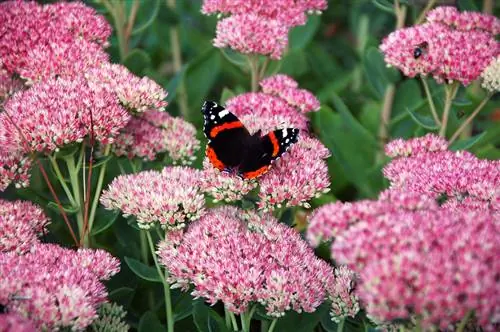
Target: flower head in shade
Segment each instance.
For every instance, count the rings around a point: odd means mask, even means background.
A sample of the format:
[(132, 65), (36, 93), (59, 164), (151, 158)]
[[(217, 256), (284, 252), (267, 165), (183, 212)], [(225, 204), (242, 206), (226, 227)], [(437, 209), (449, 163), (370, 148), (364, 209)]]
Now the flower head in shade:
[(3, 63), (0, 58), (0, 104), (7, 99), (16, 92), (24, 89), (25, 87), (24, 82), (10, 73), (3, 67)]
[(163, 111), (154, 110), (150, 110), (132, 118), (116, 139), (113, 145), (114, 152), (118, 155), (124, 155), (130, 158), (137, 157), (152, 160), (156, 159), (157, 155), (163, 153), (168, 153), (169, 157), (174, 163), (189, 164), (195, 159), (194, 155), (200, 146), (200, 142), (196, 138), (196, 130), (193, 125), (180, 118), (176, 118)]
[[(266, 132), (265, 128), (256, 128), (250, 123), (257, 122), (263, 123), (259, 119), (264, 118), (268, 119), (273, 118), (283, 122), (283, 124), (291, 127), (300, 129), (302, 131), (308, 131), (308, 121), (307, 117), (285, 101), (284, 99), (264, 93), (244, 93), (227, 100), (226, 104), (226, 108), (238, 117), (246, 119), (245, 124), (249, 130), (254, 132), (260, 129)], [(274, 123), (268, 126), (270, 128), (281, 124), (271, 121)]]
[(24, 255), (20, 256), (13, 253), (0, 253), (0, 272), (3, 279), (0, 285), (0, 304), (6, 307), (9, 312), (16, 312), (24, 316), (29, 316), (38, 330), (42, 329), (52, 330), (67, 327), (77, 330), (84, 330), (96, 317), (96, 308), (105, 301), (107, 296), (105, 287), (100, 280), (108, 278), (119, 271), (119, 261), (105, 252), (101, 252), (94, 256), (92, 262), (86, 265), (80, 263), (84, 261), (88, 253), (67, 249), (51, 244), (36, 244)]
[(334, 281), (330, 286), (328, 290), (329, 298), (332, 303), (330, 314), (333, 321), (337, 323), (349, 316), (350, 317), (354, 318), (360, 309), (359, 300), (357, 296), (354, 292), (356, 283), (356, 277), (354, 272), (345, 266), (341, 266), (335, 269), (335, 277)]
[(215, 47), (221, 48), (228, 47), (245, 54), (259, 54), (268, 56), (273, 59), (280, 59), (284, 50), (288, 43), (288, 28), (279, 21), (271, 19), (262, 19), (262, 17), (254, 14), (236, 15), (222, 19), (217, 23), (216, 36), (213, 42)]
[(431, 75), (440, 83), (458, 81), (465, 85), (477, 79), (484, 69), (498, 53), (499, 44), (490, 33), (480, 30), (472, 30), (468, 31), (456, 30), (440, 23), (433, 22), (417, 26), (397, 30), (385, 38), (380, 47), (388, 64), (396, 67), (402, 71), (405, 76), (413, 77), (417, 75)]
[[(470, 153), (465, 151), (459, 151), (455, 152), (443, 149), (447, 146), (443, 140), (432, 136), (420, 137), (405, 142), (398, 140), (387, 145), (386, 150), (393, 156), (401, 155), (384, 167), (384, 176), (391, 182), (391, 188), (427, 195), (441, 201), (441, 204), (447, 204), (459, 208), (462, 202), (467, 206), (481, 206), (486, 209), (499, 210), (498, 199), (500, 192), (498, 186), (500, 179), (500, 161), (480, 160)], [(408, 155), (409, 149), (412, 154)]]
[(140, 113), (152, 109), (163, 111), (167, 104), (165, 100), (167, 93), (163, 88), (150, 78), (146, 77), (139, 78), (133, 74), (124, 66), (117, 64), (104, 63), (101, 67), (95, 68), (86, 73), (85, 76), (89, 82), (89, 85), (97, 90), (102, 89), (114, 92), (124, 107), (136, 113)]
[(460, 13), (455, 7), (447, 6), (441, 6), (429, 11), (426, 16), (427, 21), (440, 23), (454, 28), (458, 30), (465, 30), (465, 31), (477, 29), (486, 31), (494, 35), (500, 33), (500, 19), (492, 15), (485, 14), (478, 12), (473, 12), (467, 11)]
[(38, 242), (37, 236), (45, 230), (49, 220), (40, 208), (27, 201), (12, 201), (0, 200), (0, 252), (14, 251), (17, 253), (25, 253), (33, 244)]
[(74, 78), (70, 80), (62, 79), (47, 80), (34, 85), (29, 89), (17, 94), (8, 100), (4, 106), (6, 113), (0, 114), (0, 141), (4, 146), (16, 148), (21, 146), (27, 151), (51, 152), (66, 144), (82, 141), (85, 136), (92, 134), (95, 139), (105, 144), (111, 141), (121, 128), (123, 128), (129, 119), (128, 113), (116, 102), (116, 98), (110, 91), (92, 89), (84, 79)]
[(198, 221), (190, 225), (181, 240), (161, 242), (159, 246), (159, 254), (161, 261), (168, 269), (170, 273), (169, 281), (175, 286), (187, 289), (191, 283), (194, 288), (191, 294), (196, 297), (202, 297), (212, 304), (220, 300), (228, 310), (237, 313), (245, 312), (250, 303), (259, 302), (265, 307), (268, 315), (279, 317), (289, 310), (312, 312), (325, 300), (327, 279), (333, 277), (333, 270), (327, 263), (318, 259), (296, 231), (278, 223), (271, 215), (257, 215), (253, 212), (245, 211), (232, 207), (222, 207), (210, 211)]
[(482, 87), (491, 92), (491, 93), (500, 92), (500, 56), (496, 56), (498, 57), (494, 58), (481, 74), (482, 82)]
[(264, 93), (275, 95), (285, 100), (290, 105), (295, 107), (303, 112), (317, 111), (320, 107), (320, 102), (312, 93), (307, 90), (298, 88), (298, 83), (289, 76), (283, 74), (279, 74), (267, 78), (261, 81), (260, 85)]
[(164, 168), (162, 172), (154, 171), (144, 171), (136, 174), (124, 175), (115, 178), (101, 197), (101, 203), (108, 209), (120, 209), (125, 216), (134, 216), (137, 220), (139, 227), (148, 229), (158, 222), (161, 227), (169, 230), (183, 228), (187, 222), (198, 219), (204, 212), (204, 196), (201, 188), (200, 171), (187, 167), (176, 166)]
[(9, 151), (8, 147), (2, 147), (0, 150), (0, 191), (4, 191), (12, 182), (17, 187), (27, 187), (29, 184), (31, 164), (31, 159), (18, 150)]
[(261, 209), (268, 210), (272, 210), (277, 207), (302, 205), (309, 208), (307, 201), (329, 191), (330, 181), (327, 165), (325, 159), (329, 157), (331, 152), (316, 139), (302, 135), (297, 143), (291, 147), (289, 154), (276, 161), (270, 171), (262, 176), (259, 182), (260, 188), (259, 196), (260, 200), (258, 204)]
[[(32, 64), (32, 60), (43, 66), (42, 70), (46, 73), (49, 68), (39, 60), (43, 54), (51, 54), (50, 63), (60, 69), (63, 63), (75, 67), (76, 64), (69, 63), (66, 58), (69, 54), (65, 52), (56, 54), (73, 43), (85, 42), (91, 50), (95, 47), (89, 43), (101, 48), (107, 45), (107, 40), (111, 33), (111, 28), (107, 21), (92, 8), (80, 3), (63, 3), (40, 5), (35, 2), (15, 1), (6, 1), (0, 5), (0, 56), (5, 62), (6, 67), (10, 73), (18, 73), (22, 72), (30, 78), (39, 77), (40, 69)], [(80, 47), (84, 59), (91, 59), (87, 55), (93, 53)], [(76, 52), (71, 51), (72, 60), (78, 61), (81, 59)], [(31, 74), (27, 68), (35, 69)]]
[(98, 310), (98, 315), (99, 317), (92, 322), (91, 329), (95, 331), (123, 332), (127, 331), (130, 329), (128, 325), (124, 320), (127, 313), (123, 308), (115, 303), (103, 303)]
[(423, 329), (434, 327), (443, 329), (452, 324), (460, 321), (470, 310), (474, 310), (479, 324), (485, 327), (498, 323), (498, 295), (498, 276), (500, 266), (494, 257), (500, 252), (500, 237), (498, 218), (486, 210), (470, 211), (435, 208), (437, 209), (410, 211), (408, 210), (388, 211), (377, 216), (361, 220), (337, 237), (332, 247), (332, 255), (338, 263), (345, 264), (360, 274), (360, 282), (357, 288), (357, 293), (366, 307), (367, 313), (381, 321), (390, 321), (398, 319), (407, 319), (414, 315), (420, 316)]
[(0, 313), (0, 331), (5, 332), (35, 332), (36, 330), (35, 326), (32, 321), (16, 313)]

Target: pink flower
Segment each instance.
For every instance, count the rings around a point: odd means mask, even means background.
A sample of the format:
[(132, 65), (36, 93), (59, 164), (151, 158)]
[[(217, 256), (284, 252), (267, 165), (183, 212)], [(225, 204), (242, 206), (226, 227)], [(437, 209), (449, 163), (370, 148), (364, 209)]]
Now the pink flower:
[(23, 317), (16, 313), (4, 313), (0, 315), (0, 331), (5, 332), (35, 332), (36, 329), (33, 323), (27, 318)]
[(405, 76), (413, 77), (417, 75), (431, 75), (440, 83), (458, 81), (465, 85), (477, 79), (484, 69), (498, 53), (499, 44), (490, 33), (479, 30), (466, 31), (453, 29), (440, 23), (427, 23), (420, 25), (395, 31), (385, 38), (380, 47), (385, 56), (385, 60), (388, 64), (396, 67), (402, 71)]
[(17, 188), (29, 186), (31, 163), (31, 159), (22, 153), (22, 151), (16, 150), (9, 151), (6, 146), (0, 149), (0, 192), (5, 190), (13, 182)]
[(326, 280), (333, 277), (333, 270), (327, 263), (317, 258), (311, 249), (301, 239), (297, 231), (278, 223), (271, 215), (258, 215), (253, 212), (226, 206), (211, 210), (197, 222), (191, 224), (180, 241), (171, 241), (161, 242), (159, 246), (159, 255), (162, 263), (166, 266), (170, 273), (169, 281), (176, 287), (188, 288), (191, 283), (194, 288), (191, 294), (196, 297), (202, 297), (213, 304), (220, 300), (228, 310), (237, 313), (245, 312), (250, 304), (258, 302), (265, 307), (268, 315), (279, 317), (289, 310), (312, 312), (324, 301), (326, 294)]
[(133, 117), (117, 137), (113, 146), (114, 151), (118, 156), (124, 155), (130, 158), (137, 157), (152, 160), (156, 159), (157, 155), (163, 153), (167, 153), (173, 163), (189, 164), (195, 159), (194, 155), (200, 146), (200, 142), (196, 138), (196, 130), (194, 126), (180, 118), (176, 118), (171, 116), (165, 112), (154, 110), (149, 110), (140, 115)]
[(429, 11), (426, 16), (428, 22), (435, 22), (444, 24), (459, 30), (464, 30), (466, 31), (476, 29), (483, 30), (492, 34), (493, 35), (500, 33), (500, 21), (496, 16), (485, 14), (478, 12), (473, 12), (465, 11), (461, 13), (454, 7), (448, 6), (441, 6)]
[[(7, 70), (11, 73), (18, 73), (23, 72), (26, 77), (39, 78), (40, 70), (46, 73), (50, 70), (47, 65), (39, 62), (44, 68), (35, 68), (31, 62), (33, 55), (36, 62), (43, 55), (37, 52), (47, 52), (48, 48), (55, 52), (49, 59), (54, 68), (61, 68), (63, 62), (73, 67), (78, 65), (69, 63), (65, 57), (68, 53), (56, 56), (62, 46), (77, 43), (81, 40), (93, 44), (97, 47), (106, 46), (112, 29), (103, 16), (98, 15), (94, 9), (81, 3), (63, 3), (40, 5), (34, 2), (16, 1), (8, 1), (0, 4), (0, 57), (4, 60)], [(89, 51), (81, 48), (83, 59), (90, 60)], [(78, 54), (72, 51), (72, 60), (79, 61)], [(89, 48), (95, 51), (93, 45), (87, 44)], [(36, 71), (31, 73), (26, 66)]]
[(341, 266), (335, 269), (335, 277), (334, 281), (330, 286), (328, 290), (329, 298), (332, 302), (330, 314), (333, 321), (337, 323), (348, 316), (354, 318), (360, 309), (359, 300), (354, 292), (356, 281), (356, 277), (354, 272), (345, 266)]
[(38, 235), (46, 230), (49, 220), (41, 209), (30, 202), (24, 201), (12, 201), (0, 200), (0, 252), (13, 251), (17, 253), (23, 253), (30, 249), (33, 244), (38, 243)]
[(75, 142), (81, 142), (85, 136), (92, 134), (95, 139), (105, 144), (109, 143), (125, 125), (129, 119), (128, 113), (117, 104), (115, 96), (109, 91), (92, 89), (83, 79), (74, 78), (70, 80), (60, 79), (50, 80), (36, 84), (29, 89), (19, 93), (8, 100), (4, 106), (7, 113), (0, 114), (0, 142), (5, 146), (15, 150), (22, 147), (27, 151), (51, 152), (64, 145)]
[(103, 193), (100, 200), (106, 209), (120, 209), (125, 216), (133, 215), (136, 219), (140, 228), (148, 229), (158, 222), (160, 226), (169, 230), (184, 228), (187, 222), (198, 219), (204, 212), (204, 197), (200, 187), (201, 183), (199, 171), (191, 168), (177, 166), (164, 168), (162, 172), (154, 171), (145, 171), (135, 174), (117, 176)]
[(279, 74), (267, 78), (261, 81), (260, 84), (264, 93), (275, 95), (287, 101), (288, 104), (293, 106), (304, 112), (317, 111), (320, 107), (320, 102), (312, 93), (307, 90), (298, 88), (298, 83), (288, 76), (283, 74)]
[(15, 77), (4, 68), (2, 60), (0, 58), (0, 104), (7, 99), (16, 92), (21, 90), (25, 88), (24, 82), (21, 80)]
[(288, 42), (288, 27), (276, 20), (264, 18), (258, 15), (251, 14), (245, 15), (236, 15), (220, 20), (217, 24), (216, 33), (216, 37), (213, 42), (215, 47), (221, 48), (228, 47), (245, 54), (259, 54), (269, 56), (273, 59), (280, 59), (285, 48)]
[(284, 100), (281, 98), (264, 93), (244, 93), (227, 100), (226, 105), (227, 109), (239, 117), (246, 119), (245, 124), (250, 131), (254, 132), (259, 129), (266, 131), (267, 128), (255, 128), (254, 122), (258, 123), (262, 125), (264, 121), (258, 119), (265, 118), (267, 119), (272, 118), (278, 120), (266, 127), (273, 128), (281, 121), (288, 126), (299, 129), (302, 131), (308, 131), (308, 120), (306, 116), (298, 111)]
[(307, 19), (305, 14), (309, 12), (319, 13), (327, 8), (327, 1), (323, 0), (302, 0), (298, 1), (282, 0), (278, 0), (270, 2), (264, 2), (257, 0), (233, 0), (229, 1), (215, 0), (204, 0), (202, 8), (202, 13), (207, 14), (220, 13), (238, 15), (251, 15), (253, 14), (262, 16), (262, 19), (269, 19), (276, 20), (289, 27), (305, 24)]
[(30, 317), (38, 330), (52, 330), (66, 327), (78, 330), (83, 330), (97, 317), (95, 308), (106, 300), (106, 290), (100, 279), (106, 279), (119, 271), (119, 261), (103, 251), (92, 257), (100, 261), (93, 260), (86, 265), (81, 263), (86, 261), (89, 249), (83, 252), (70, 250), (51, 244), (38, 244), (33, 246), (29, 252), (21, 256), (11, 253), (0, 253), (0, 274), (4, 277), (0, 285), (0, 304), (6, 307), (9, 312), (13, 312)]
[(420, 153), (440, 151), (444, 151), (448, 149), (448, 142), (443, 138), (434, 134), (427, 134), (425, 136), (406, 140), (402, 139), (395, 139), (388, 143), (385, 147), (385, 151), (386, 155), (392, 158), (399, 157), (405, 157)]
[(89, 85), (97, 90), (101, 89), (114, 92), (123, 106), (129, 110), (135, 112), (143, 112), (152, 109), (163, 111), (167, 104), (165, 100), (167, 93), (163, 88), (150, 78), (146, 77), (139, 78), (133, 74), (124, 66), (117, 64), (104, 63), (101, 67), (92, 69), (84, 75), (89, 82)]

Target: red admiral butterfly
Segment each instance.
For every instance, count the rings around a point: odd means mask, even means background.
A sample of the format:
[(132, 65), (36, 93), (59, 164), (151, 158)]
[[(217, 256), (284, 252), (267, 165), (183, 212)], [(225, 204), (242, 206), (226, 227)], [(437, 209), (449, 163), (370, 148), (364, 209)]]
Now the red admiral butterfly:
[(294, 128), (289, 128), (281, 129), (270, 132), (266, 136), (261, 136), (260, 130), (252, 135), (248, 131), (243, 124), (235, 115), (216, 103), (211, 101), (206, 101), (202, 107), (202, 111), (204, 118), (204, 133), (208, 140), (208, 144), (206, 150), (206, 154), (213, 166), (221, 171), (236, 171), (239, 176), (243, 178), (250, 179), (255, 178), (267, 172), (273, 162), (289, 149), (291, 145), (297, 142), (298, 138), (299, 130)]

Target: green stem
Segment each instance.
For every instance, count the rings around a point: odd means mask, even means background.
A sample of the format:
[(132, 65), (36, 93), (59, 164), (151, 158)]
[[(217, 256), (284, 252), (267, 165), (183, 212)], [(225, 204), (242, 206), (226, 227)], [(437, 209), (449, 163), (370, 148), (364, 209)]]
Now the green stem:
[(337, 332), (342, 332), (344, 328), (345, 318), (341, 319), (340, 321), (337, 325)]
[(425, 78), (421, 76), (421, 80), (424, 87), (424, 88), (428, 101), (431, 111), (433, 117), (435, 122), (440, 126), (441, 125), (441, 121), (439, 119), (436, 109), (429, 87)]
[(468, 312), (467, 313), (460, 322), (458, 326), (457, 327), (456, 332), (463, 332), (466, 326), (473, 314), (473, 312), (472, 310)]
[(72, 189), (75, 202), (77, 203), (76, 206), (78, 206), (78, 211), (76, 215), (79, 232), (79, 237), (82, 238), (83, 226), (83, 216), (82, 203), (80, 193), (80, 187), (78, 174), (78, 170), (76, 169), (75, 162), (73, 156), (69, 156), (64, 159), (66, 163), (70, 177), (70, 181)]
[(173, 318), (171, 298), (169, 285), (166, 280), (168, 277), (168, 273), (165, 268), (165, 276), (163, 273), (157, 259), (155, 250), (153, 242), (151, 235), (149, 231), (143, 231), (147, 233), (146, 234), (148, 240), (150, 251), (152, 256), (158, 273), (162, 281), (164, 288), (164, 293), (166, 306), (167, 328), (168, 332), (174, 332), (174, 322)]
[(278, 320), (276, 317), (275, 320), (274, 318), (269, 328), (268, 332), (273, 332)]
[[(104, 178), (106, 172), (107, 166), (107, 162), (100, 166), (100, 168), (97, 182), (91, 207), (89, 216), (87, 234), (90, 234), (91, 232), (95, 217), (98, 204), (101, 191), (103, 186)], [(109, 155), (111, 149), (111, 145), (106, 145), (104, 152), (104, 157)]]
[(261, 320), (261, 325), (260, 332), (268, 332), (270, 324), (268, 320)]
[(246, 313), (247, 312), (242, 312), (240, 315), (241, 324), (243, 332), (249, 332), (248, 329), (248, 327), (246, 323), (247, 322)]
[(229, 311), (229, 313), (231, 320), (233, 328), (233, 331), (238, 331), (239, 329), (238, 330), (238, 325), (234, 313), (233, 313)]
[[(142, 262), (147, 265), (149, 265), (149, 253), (148, 242), (146, 237), (145, 232), (141, 231), (140, 233), (139, 231), (140, 239), (140, 245)], [(154, 292), (151, 288), (148, 291), (148, 299), (149, 307), (152, 311), (153, 310), (155, 306), (154, 297)]]
[(445, 102), (442, 120), (442, 124), (439, 133), (440, 136), (445, 137), (446, 133), (447, 126), (452, 103), (453, 100), (456, 95), (459, 86), (458, 82), (454, 82), (450, 85), (446, 85), (445, 88)]
[(231, 327), (231, 319), (228, 311), (226, 307), (224, 307), (225, 316), (224, 314), (226, 327), (228, 329), (232, 328)]
[(251, 76), (251, 90), (252, 92), (256, 92), (258, 90), (259, 74), (258, 61), (258, 57), (255, 55), (249, 55), (248, 58)]
[(51, 155), (49, 155), (49, 159), (59, 181), (65, 193), (72, 206), (77, 206), (70, 189), (69, 188), (66, 183), (66, 181), (58, 165), (57, 161), (55, 157)]
[(455, 132), (452, 136), (449, 141), (449, 144), (453, 143), (463, 131), (473, 120), (492, 96), (492, 94), (488, 94), (476, 108), (472, 113), (462, 124)]
[(429, 0), (426, 6), (420, 14), (418, 18), (415, 23), (415, 25), (421, 24), (424, 20), (427, 13), (435, 4), (438, 1), (436, 0)]

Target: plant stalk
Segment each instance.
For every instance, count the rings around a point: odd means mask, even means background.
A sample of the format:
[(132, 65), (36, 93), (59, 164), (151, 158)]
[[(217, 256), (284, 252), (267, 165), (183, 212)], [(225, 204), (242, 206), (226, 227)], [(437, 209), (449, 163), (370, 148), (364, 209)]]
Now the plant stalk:
[(445, 88), (445, 102), (443, 114), (441, 123), (442, 123), (439, 133), (440, 136), (445, 137), (446, 133), (447, 126), (452, 103), (453, 100), (456, 95), (459, 86), (458, 82), (455, 82), (450, 85), (446, 85)]
[(53, 169), (59, 181), (59, 182), (72, 206), (76, 207), (77, 205), (69, 188), (67, 185), (63, 175), (57, 163), (56, 159), (53, 155), (49, 155), (48, 157), (51, 163)]
[(452, 136), (449, 141), (449, 144), (452, 144), (467, 127), (473, 120), (482, 109), (489, 100), (493, 94), (489, 93), (481, 102), (471, 114), (462, 124), (455, 132)]
[[(83, 234), (84, 221), (83, 214), (81, 197), (80, 192), (80, 185), (78, 177), (78, 172), (76, 168), (75, 163), (72, 155), (68, 157), (64, 158), (67, 166), (70, 178), (70, 181), (73, 193), (74, 198), (79, 208), (77, 213), (76, 213), (78, 229), (79, 229), (79, 237), (81, 238)], [(84, 148), (83, 146), (82, 144), (82, 148)]]
[(435, 105), (433, 100), (432, 95), (430, 92), (430, 90), (426, 80), (424, 77), (421, 77), (422, 85), (423, 83), (424, 88), (428, 101), (429, 105), (431, 109), (431, 112), (435, 122), (440, 126), (441, 124), (441, 122), (437, 113)]
[(426, 5), (424, 9), (423, 9), (415, 23), (415, 25), (418, 25), (422, 23), (425, 19), (426, 15), (431, 8), (436, 4), (437, 0), (429, 0)]
[(269, 328), (268, 332), (273, 332), (278, 320), (276, 317), (275, 320), (274, 318)]

